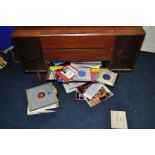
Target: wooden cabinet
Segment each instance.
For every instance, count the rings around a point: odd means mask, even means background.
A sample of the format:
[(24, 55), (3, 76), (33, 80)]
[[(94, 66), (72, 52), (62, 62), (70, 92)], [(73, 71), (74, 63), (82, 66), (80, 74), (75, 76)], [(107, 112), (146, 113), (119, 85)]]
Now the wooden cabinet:
[(23, 68), (26, 72), (43, 72), (47, 70), (47, 61), (88, 61), (105, 60), (110, 61), (110, 66), (108, 67), (112, 70), (121, 71), (125, 71), (132, 70), (134, 66), (138, 56), (140, 52), (140, 48), (144, 39), (145, 33), (142, 27), (108, 27), (98, 26), (100, 27), (84, 26), (79, 27), (77, 26), (57, 27), (17, 27), (12, 35), (15, 47), (16, 54), (19, 58), (20, 61)]

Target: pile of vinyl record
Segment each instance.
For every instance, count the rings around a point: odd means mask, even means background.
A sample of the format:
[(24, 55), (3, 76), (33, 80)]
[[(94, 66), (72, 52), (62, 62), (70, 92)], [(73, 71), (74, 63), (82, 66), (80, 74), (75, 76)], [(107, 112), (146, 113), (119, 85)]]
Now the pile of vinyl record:
[(102, 63), (100, 62), (75, 62), (67, 63), (67, 64), (59, 62), (60, 63), (55, 63), (55, 65), (50, 66), (49, 70), (47, 74), (47, 80), (57, 80), (57, 82), (62, 83), (66, 92), (66, 93), (70, 93), (74, 91), (76, 91), (76, 100), (85, 100), (88, 104), (91, 108), (92, 107), (113, 96), (113, 93), (108, 89), (106, 85), (110, 86), (114, 86), (117, 77), (117, 73), (115, 73), (111, 71), (106, 68), (102, 67)]
[(59, 106), (59, 104), (57, 96), (57, 90), (51, 82), (49, 83), (48, 83), (38, 86), (32, 88), (26, 89), (27, 101), (28, 99), (27, 115), (33, 115), (37, 114), (46, 113), (56, 112), (56, 111)]

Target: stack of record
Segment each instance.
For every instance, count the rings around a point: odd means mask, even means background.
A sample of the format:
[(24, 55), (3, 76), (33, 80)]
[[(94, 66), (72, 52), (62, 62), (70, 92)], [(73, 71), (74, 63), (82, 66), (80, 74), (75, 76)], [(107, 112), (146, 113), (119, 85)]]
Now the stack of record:
[(54, 87), (52, 83), (48, 83), (35, 87), (27, 89), (26, 88), (26, 93), (28, 102), (27, 115), (33, 115), (37, 114), (44, 113), (56, 112), (56, 108), (60, 107), (59, 106), (59, 103), (57, 95), (57, 91), (55, 87)]

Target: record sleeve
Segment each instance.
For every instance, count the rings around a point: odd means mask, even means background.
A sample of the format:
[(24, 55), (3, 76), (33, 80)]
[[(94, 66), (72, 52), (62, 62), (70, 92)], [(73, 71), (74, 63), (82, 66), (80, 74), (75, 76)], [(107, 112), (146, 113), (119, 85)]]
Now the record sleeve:
[(55, 72), (53, 71), (58, 70), (59, 70), (63, 68), (65, 66), (50, 66), (48, 72), (47, 73), (46, 80), (56, 80)]
[(77, 86), (78, 91), (82, 94), (86, 93), (85, 92), (92, 83), (93, 82), (88, 82), (84, 84), (78, 87)]
[(72, 81), (91, 81), (91, 75), (90, 68), (78, 68), (78, 75), (77, 75), (73, 77)]
[(103, 65), (102, 64), (99, 60), (99, 62), (94, 62), (96, 61), (92, 62), (72, 62), (71, 65), (76, 65), (77, 67), (86, 68), (99, 68)]
[(32, 111), (46, 107), (50, 106), (56, 103), (58, 103), (57, 92), (56, 88), (54, 87), (52, 83), (48, 83), (38, 86), (28, 89), (26, 89), (26, 93), (27, 97), (29, 110)]
[(89, 98), (85, 98), (86, 101), (90, 107), (94, 107), (96, 105), (109, 98), (113, 96), (113, 94), (107, 87), (102, 84), (102, 85), (95, 95), (90, 99)]
[(106, 69), (101, 69), (97, 77), (97, 81), (104, 84), (111, 86), (114, 86), (117, 76), (117, 73), (111, 71)]
[(57, 76), (66, 82), (68, 82), (76, 75), (78, 75), (78, 71), (76, 69), (69, 65), (64, 66), (61, 70), (56, 70), (55, 73)]
[(97, 80), (97, 77), (100, 71), (100, 68), (91, 68), (91, 81), (94, 82)]
[(63, 84), (63, 85), (65, 89), (66, 93), (69, 93), (77, 90), (77, 86), (78, 87), (86, 83), (83, 82), (69, 82), (71, 83)]

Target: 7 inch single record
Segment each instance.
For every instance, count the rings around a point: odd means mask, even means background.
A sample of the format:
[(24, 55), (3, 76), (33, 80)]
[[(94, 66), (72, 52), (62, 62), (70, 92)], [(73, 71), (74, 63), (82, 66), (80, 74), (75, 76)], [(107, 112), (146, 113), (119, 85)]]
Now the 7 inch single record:
[(108, 74), (103, 74), (103, 79), (106, 80), (110, 80), (111, 78), (112, 77)]
[(97, 81), (101, 83), (106, 84), (110, 86), (114, 86), (115, 80), (116, 82), (117, 74), (117, 73), (111, 71), (106, 69), (101, 69), (97, 77)]
[(73, 81), (91, 81), (91, 75), (90, 68), (79, 68), (78, 71), (79, 69), (78, 76), (77, 74), (74, 78), (73, 76)]
[(79, 71), (79, 74), (77, 74), (81, 77), (85, 77), (86, 76), (86, 72), (84, 71)]

